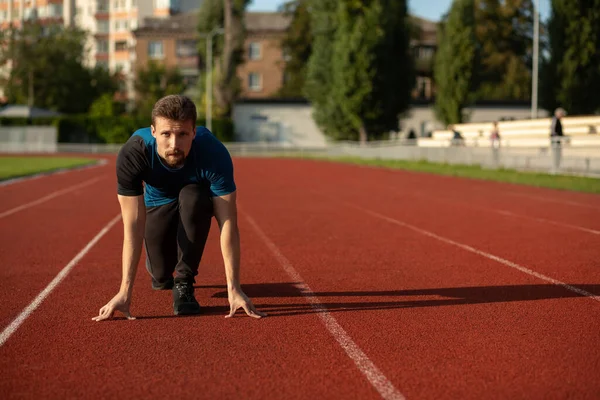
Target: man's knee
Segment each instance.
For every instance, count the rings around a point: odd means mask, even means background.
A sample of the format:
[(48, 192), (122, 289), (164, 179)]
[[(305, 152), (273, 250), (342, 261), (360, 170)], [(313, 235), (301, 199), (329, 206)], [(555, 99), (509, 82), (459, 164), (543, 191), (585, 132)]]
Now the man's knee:
[(180, 214), (192, 217), (196, 217), (207, 216), (212, 217), (213, 213), (213, 204), (209, 189), (201, 185), (194, 184), (190, 184), (181, 189), (179, 196), (179, 204)]

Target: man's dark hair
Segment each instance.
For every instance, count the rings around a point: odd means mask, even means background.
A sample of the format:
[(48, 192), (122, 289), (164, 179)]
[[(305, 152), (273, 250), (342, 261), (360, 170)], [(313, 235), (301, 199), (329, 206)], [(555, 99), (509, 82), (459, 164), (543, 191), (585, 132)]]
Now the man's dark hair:
[(179, 122), (191, 121), (195, 129), (196, 126), (197, 114), (195, 105), (191, 99), (182, 95), (168, 95), (158, 100), (155, 104), (152, 111), (152, 124), (155, 125), (157, 117), (160, 117)]

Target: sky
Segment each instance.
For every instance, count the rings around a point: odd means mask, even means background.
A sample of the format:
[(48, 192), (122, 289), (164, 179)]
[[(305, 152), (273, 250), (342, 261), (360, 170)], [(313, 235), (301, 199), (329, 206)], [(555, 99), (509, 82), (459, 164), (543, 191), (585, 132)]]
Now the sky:
[[(409, 11), (414, 15), (435, 21), (439, 21), (442, 15), (446, 13), (450, 7), (452, 0), (409, 0)], [(285, 0), (252, 0), (252, 3), (248, 6), (248, 11), (277, 11), (279, 6), (285, 2)], [(550, 11), (550, 0), (538, 0), (539, 2), (541, 19), (545, 21), (549, 17)]]

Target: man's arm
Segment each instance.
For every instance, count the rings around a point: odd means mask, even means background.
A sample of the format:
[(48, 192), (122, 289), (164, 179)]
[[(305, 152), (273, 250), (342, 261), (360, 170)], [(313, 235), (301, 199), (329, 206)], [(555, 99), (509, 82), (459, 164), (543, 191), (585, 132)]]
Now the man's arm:
[(256, 310), (253, 304), (244, 293), (241, 288), (240, 279), (240, 238), (237, 220), (236, 191), (223, 196), (214, 197), (213, 200), (214, 213), (220, 229), (220, 242), (225, 268), (227, 282), (228, 296), (230, 304), (230, 314), (226, 317), (232, 317), (240, 307), (244, 309), (249, 316), (256, 318), (260, 318), (267, 315), (266, 314)]
[(122, 254), (122, 279), (119, 292), (103, 307), (101, 308), (98, 316), (92, 320), (99, 321), (111, 318), (115, 311), (120, 311), (129, 319), (134, 319), (130, 314), (129, 309), (131, 301), (133, 286), (142, 249), (146, 217), (145, 206), (143, 196), (126, 196), (118, 195), (118, 199), (121, 207), (121, 213), (123, 222), (124, 236)]

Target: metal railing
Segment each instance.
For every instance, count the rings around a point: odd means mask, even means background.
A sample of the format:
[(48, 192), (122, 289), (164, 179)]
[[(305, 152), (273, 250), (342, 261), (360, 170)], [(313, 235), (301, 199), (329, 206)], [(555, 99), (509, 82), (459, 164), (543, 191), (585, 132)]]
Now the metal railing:
[[(503, 168), (557, 174), (573, 174), (600, 177), (600, 140), (592, 140), (575, 146), (568, 142), (553, 142), (547, 140), (536, 145), (511, 145), (506, 142), (476, 146), (469, 142), (459, 143), (450, 143), (436, 147), (421, 146), (418, 140), (373, 141), (362, 144), (357, 142), (338, 142), (330, 143), (325, 146), (297, 146), (268, 142), (234, 142), (225, 144), (233, 157), (341, 157), (348, 156), (369, 159), (377, 159), (423, 161), (448, 164), (477, 165), (486, 168), (496, 169)], [(67, 153), (116, 154), (123, 145), (119, 144), (57, 144), (44, 146), (39, 144), (17, 143), (0, 143), (0, 153)], [(518, 139), (510, 139), (513, 144)]]

